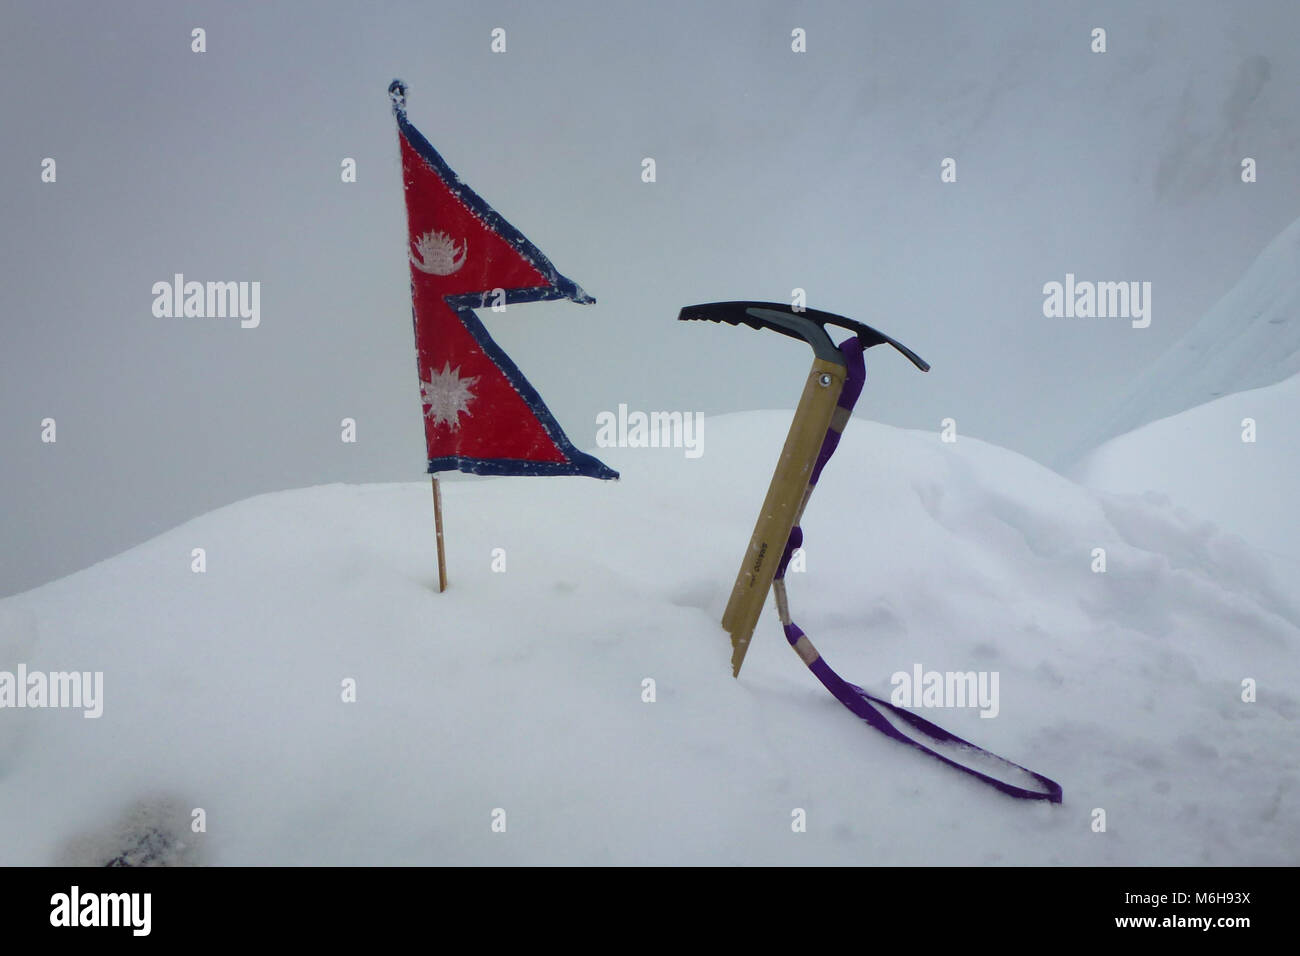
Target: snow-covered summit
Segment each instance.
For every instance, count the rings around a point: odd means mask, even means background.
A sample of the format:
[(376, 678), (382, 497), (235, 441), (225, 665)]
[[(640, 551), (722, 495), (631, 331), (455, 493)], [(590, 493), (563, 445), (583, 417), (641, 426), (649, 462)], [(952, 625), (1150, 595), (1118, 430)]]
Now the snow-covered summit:
[[(1001, 701), (995, 720), (972, 709), (927, 711), (939, 724), (1063, 784), (1062, 806), (1016, 802), (864, 727), (827, 694), (786, 646), (769, 607), (739, 680), (730, 678), (728, 641), (717, 621), (791, 416), (758, 412), (707, 419), (703, 457), (689, 460), (680, 449), (602, 449), (624, 480), (484, 479), (444, 484), (451, 590), (437, 595), (428, 483), (317, 487), (256, 497), (205, 515), (83, 572), (0, 602), (0, 669), (103, 671), (103, 712), (0, 710), (0, 863), (139, 861), (227, 864), (390, 863), (1295, 864), (1300, 843), (1300, 755), (1294, 745), (1300, 666), (1300, 611), (1257, 551), (1203, 521), (1159, 503), (1092, 493), (1029, 460), (993, 446), (854, 420), (805, 515), (807, 572), (789, 577), (793, 614), (840, 674), (886, 696), (891, 674), (913, 668), (999, 672)], [(1258, 680), (1258, 702), (1242, 702), (1245, 678)], [(807, 833), (791, 832), (793, 810), (806, 811)], [(1107, 811), (1106, 833), (1093, 832), (1094, 807)], [(194, 548), (205, 549), (206, 573), (192, 572)], [(205, 811), (206, 833), (191, 831), (194, 809)]]

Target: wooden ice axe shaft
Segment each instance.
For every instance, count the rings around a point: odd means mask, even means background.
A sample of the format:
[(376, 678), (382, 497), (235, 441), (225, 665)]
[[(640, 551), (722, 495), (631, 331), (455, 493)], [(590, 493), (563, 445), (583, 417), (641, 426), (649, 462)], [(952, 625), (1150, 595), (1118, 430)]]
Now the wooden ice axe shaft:
[(771, 587), (775, 571), (793, 527), (803, 509), (811, 475), (845, 381), (845, 365), (817, 358), (810, 371), (722, 619), (722, 626), (731, 635), (733, 675), (738, 675), (756, 625)]

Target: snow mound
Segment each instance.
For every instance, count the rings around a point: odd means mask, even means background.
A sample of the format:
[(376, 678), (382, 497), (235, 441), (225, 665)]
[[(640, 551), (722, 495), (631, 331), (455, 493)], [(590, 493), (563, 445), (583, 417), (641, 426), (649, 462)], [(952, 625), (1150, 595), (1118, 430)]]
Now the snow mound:
[[(317, 487), (256, 497), (202, 516), (102, 564), (0, 603), (0, 669), (104, 671), (104, 711), (0, 710), (0, 864), (47, 864), (81, 846), (82, 859), (227, 864), (1293, 864), (1300, 861), (1300, 755), (1294, 745), (1300, 666), (1300, 610), (1246, 543), (1166, 504), (1096, 495), (1029, 460), (990, 445), (853, 421), (806, 514), (807, 572), (789, 578), (792, 612), (840, 674), (886, 696), (891, 674), (913, 668), (1000, 673), (1000, 710), (992, 720), (972, 709), (925, 712), (950, 730), (1061, 782), (1064, 805), (1016, 802), (869, 729), (833, 701), (786, 646), (771, 607), (764, 613), (740, 681), (729, 676), (729, 642), (717, 623), (791, 414), (757, 412), (707, 419), (703, 457), (688, 460), (680, 449), (601, 450), (624, 480), (478, 479), (443, 483), (451, 589), (437, 595), (428, 483)], [(1258, 680), (1258, 703), (1241, 701), (1244, 678)], [(207, 572), (192, 572), (192, 549), (205, 548)], [(1107, 811), (1106, 832), (1092, 832), (1094, 807)], [(204, 810), (206, 832), (189, 831), (192, 810)], [(1106, 549), (1106, 573), (1093, 573), (1094, 548)], [(793, 810), (807, 812), (807, 832), (792, 832)], [(343, 702), (345, 681), (355, 681), (356, 702)]]
[(1080, 446), (1084, 451), (1145, 424), (1231, 394), (1276, 384), (1300, 373), (1300, 220), (1296, 220), (1271, 241), (1238, 282), (1183, 337), (1136, 379)]
[[(1246, 538), (1280, 563), (1279, 571), (1300, 577), (1300, 543), (1296, 539), (1296, 494), (1300, 482), (1300, 374), (1281, 383), (1228, 396), (1143, 427), (1106, 443), (1083, 460), (1072, 473), (1086, 486), (1114, 493), (1159, 495)], [(1253, 422), (1253, 441), (1242, 440), (1250, 431)]]

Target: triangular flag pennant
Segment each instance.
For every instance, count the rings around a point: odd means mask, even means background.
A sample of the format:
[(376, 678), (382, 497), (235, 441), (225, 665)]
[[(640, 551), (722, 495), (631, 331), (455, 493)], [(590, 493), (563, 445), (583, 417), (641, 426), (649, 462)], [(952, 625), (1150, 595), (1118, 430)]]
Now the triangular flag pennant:
[(561, 298), (585, 304), (595, 301), (557, 270), (537, 248), (461, 181), (405, 115), (405, 86), (395, 79), (389, 88), (398, 127), (408, 219), (408, 249), (417, 357), (430, 473), (452, 470), (489, 475), (583, 475), (604, 479), (618, 478), (617, 472), (574, 447), (530, 383), (490, 336), (472, 309)]

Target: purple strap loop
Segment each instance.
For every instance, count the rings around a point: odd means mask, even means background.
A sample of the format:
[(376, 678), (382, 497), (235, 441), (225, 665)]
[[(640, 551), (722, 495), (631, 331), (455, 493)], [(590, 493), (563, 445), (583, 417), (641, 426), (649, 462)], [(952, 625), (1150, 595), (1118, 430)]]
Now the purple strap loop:
[[(947, 731), (913, 712), (870, 694), (861, 688), (842, 679), (825, 661), (797, 625), (787, 618), (783, 623), (786, 639), (830, 693), (854, 714), (887, 736), (911, 746), (1013, 797), (1062, 803), (1063, 791), (1059, 784), (1044, 776), (987, 751)], [(1042, 785), (1043, 790), (1033, 790), (1006, 782), (951, 758), (903, 732), (886, 718), (881, 709), (887, 710), (909, 726), (935, 743), (953, 745), (971, 752), (984, 760), (995, 760), (1008, 768), (1026, 773)], [(838, 403), (840, 408), (851, 411), (862, 391), (865, 381), (865, 364), (860, 344), (855, 335), (839, 345), (849, 371)], [(785, 573), (794, 550), (802, 546), (803, 532), (797, 524), (792, 529), (774, 576), (774, 583), (783, 593)], [(810, 488), (815, 485), (824, 467), (839, 443), (840, 432), (832, 425), (824, 439), (810, 482)]]

